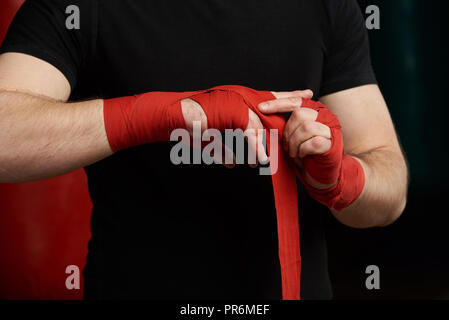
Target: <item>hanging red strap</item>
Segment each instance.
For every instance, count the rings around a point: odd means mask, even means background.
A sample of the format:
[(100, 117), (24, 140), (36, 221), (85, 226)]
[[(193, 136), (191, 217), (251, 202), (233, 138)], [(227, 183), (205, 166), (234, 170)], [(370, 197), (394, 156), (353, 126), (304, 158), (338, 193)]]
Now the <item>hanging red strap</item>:
[(283, 300), (300, 300), (300, 284), (301, 264), (299, 231), (298, 210), (298, 198), (296, 178), (296, 170), (292, 160), (285, 154), (281, 147), (282, 135), (287, 120), (281, 115), (266, 115), (260, 112), (257, 107), (262, 102), (276, 99), (271, 92), (265, 91), (257, 91), (249, 88), (238, 86), (220, 86), (212, 89), (215, 90), (231, 90), (238, 93), (243, 97), (247, 104), (260, 118), (264, 127), (267, 131), (267, 149), (271, 151), (271, 139), (270, 130), (277, 130), (277, 146), (280, 146), (274, 151), (278, 154), (269, 154), (270, 161), (270, 165), (277, 167), (277, 171), (272, 176), (272, 180), (276, 211), (277, 219), (278, 241), (279, 260), (280, 260), (282, 284), (282, 294)]

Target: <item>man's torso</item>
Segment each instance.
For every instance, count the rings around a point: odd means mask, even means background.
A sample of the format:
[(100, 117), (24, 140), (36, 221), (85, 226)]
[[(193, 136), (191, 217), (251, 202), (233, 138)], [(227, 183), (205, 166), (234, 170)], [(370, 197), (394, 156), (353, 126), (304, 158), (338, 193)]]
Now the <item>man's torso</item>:
[[(94, 207), (89, 255), (86, 270), (86, 296), (94, 298), (281, 298), (281, 284), (277, 249), (276, 216), (270, 176), (259, 176), (258, 170), (243, 166), (230, 170), (218, 165), (172, 165), (169, 156), (172, 143), (156, 143), (126, 150), (87, 168), (91, 195)], [(110, 98), (152, 91), (187, 91), (203, 89), (224, 84), (238, 84), (261, 90), (283, 91), (310, 88), (317, 94), (320, 88), (325, 50), (325, 11), (321, 1), (127, 1), (98, 1), (96, 18), (90, 26), (97, 38), (71, 99), (97, 97)], [(299, 186), (301, 245), (303, 266), (302, 271), (302, 296), (306, 298), (330, 298), (330, 287), (327, 273), (326, 250), (321, 214), (326, 210), (309, 198)]]

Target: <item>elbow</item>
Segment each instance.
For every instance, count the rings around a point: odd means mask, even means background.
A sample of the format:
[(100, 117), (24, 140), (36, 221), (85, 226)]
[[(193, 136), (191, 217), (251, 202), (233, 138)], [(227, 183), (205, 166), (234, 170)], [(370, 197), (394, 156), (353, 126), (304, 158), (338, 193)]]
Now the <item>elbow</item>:
[[(5, 148), (7, 149), (0, 152), (0, 183), (9, 184), (17, 183), (26, 182), (20, 174), (25, 166), (24, 164), (19, 162), (17, 157), (15, 157), (13, 152), (11, 152), (10, 148)], [(5, 151), (8, 150), (10, 151)]]
[(406, 196), (394, 202), (377, 202), (376, 205), (371, 205), (371, 210), (359, 208), (344, 212), (343, 214), (334, 210), (332, 212), (339, 222), (350, 228), (363, 230), (368, 229), (388, 227), (398, 220), (404, 211), (407, 203)]
[[(4, 167), (0, 165), (0, 183), (5, 184), (17, 183), (22, 182), (21, 179), (12, 173), (11, 174), (10, 170), (5, 169)], [(2, 163), (1, 161), (0, 159), (0, 163)]]
[[(407, 203), (407, 197), (405, 194), (404, 196), (398, 197), (393, 201), (378, 201), (376, 205), (372, 205), (373, 210), (369, 211), (369, 214), (365, 211), (356, 210), (356, 215), (360, 217), (357, 219), (349, 219), (346, 222), (345, 219), (339, 219), (343, 224), (349, 227), (357, 229), (367, 229), (388, 227), (397, 221), (403, 213), (406, 207)], [(361, 214), (361, 212), (364, 212), (366, 215)]]
[(410, 183), (409, 167), (406, 159), (403, 156), (403, 166), (404, 170), (402, 187), (397, 189), (402, 191), (398, 194), (396, 196), (390, 205), (391, 210), (389, 210), (389, 213), (386, 218), (384, 223), (379, 227), (386, 227), (391, 225), (399, 219), (405, 210), (407, 205), (408, 192), (408, 188)]
[(405, 194), (404, 196), (400, 198), (394, 206), (392, 206), (392, 210), (389, 210), (389, 212), (383, 223), (380, 224), (379, 227), (387, 227), (391, 225), (397, 221), (401, 216), (405, 210), (407, 203), (407, 198)]

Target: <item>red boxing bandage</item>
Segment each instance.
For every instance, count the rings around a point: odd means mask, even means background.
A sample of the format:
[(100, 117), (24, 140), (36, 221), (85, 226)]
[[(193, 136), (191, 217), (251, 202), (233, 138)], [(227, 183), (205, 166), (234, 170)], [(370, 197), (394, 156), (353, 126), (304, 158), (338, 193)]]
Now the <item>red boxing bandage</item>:
[(248, 107), (241, 95), (231, 90), (214, 89), (191, 92), (174, 93), (164, 92), (153, 92), (127, 97), (104, 100), (104, 116), (106, 132), (111, 149), (115, 152), (134, 146), (152, 142), (169, 141), (171, 132), (179, 128), (187, 129), (181, 106), (181, 100), (190, 98), (199, 103), (207, 116), (208, 128), (213, 128), (223, 131), (227, 129), (246, 129), (249, 119)]
[(205, 113), (207, 118), (208, 128), (213, 128), (222, 132), (228, 129), (239, 129), (246, 130), (249, 120), (249, 115), (248, 106), (241, 95), (231, 90), (215, 88), (196, 95), (190, 96), (190, 98), (200, 104)]
[(115, 152), (134, 146), (140, 145), (151, 142), (168, 141), (172, 130), (179, 128), (186, 128), (180, 102), (187, 94), (181, 93), (153, 92), (134, 96), (104, 100), (104, 119), (106, 132), (111, 149)]
[[(220, 86), (207, 90), (193, 92), (175, 93), (154, 92), (131, 97), (104, 100), (104, 115), (106, 132), (112, 151), (118, 151), (129, 147), (151, 142), (168, 141), (172, 130), (186, 127), (180, 103), (182, 99), (190, 98), (198, 102), (203, 109), (208, 119), (208, 128), (214, 128), (222, 131), (226, 129), (246, 129), (248, 124), (249, 108), (258, 115), (266, 129), (274, 129), (278, 131), (277, 144), (279, 146), (286, 121), (282, 115), (264, 115), (256, 107), (262, 102), (276, 99), (269, 91), (258, 91), (240, 86)], [(278, 237), (279, 256), (282, 284), (282, 295), (284, 300), (295, 300), (300, 299), (300, 282), (301, 260), (300, 252), (297, 189), (294, 163), (284, 153), (281, 148), (277, 148), (276, 154), (269, 154), (270, 161), (277, 158), (278, 169), (272, 176), (273, 189), (276, 209)], [(267, 133), (267, 149), (271, 151), (271, 135)]]
[(316, 121), (322, 123), (330, 128), (331, 134), (332, 145), (330, 150), (324, 154), (318, 155), (308, 156), (304, 158), (304, 170), (316, 181), (323, 184), (331, 184), (336, 182), (336, 184), (330, 188), (325, 190), (321, 190), (311, 187), (299, 173), (298, 176), (310, 195), (317, 201), (330, 208), (340, 211), (346, 208), (354, 202), (360, 195), (363, 190), (365, 182), (365, 177), (363, 169), (361, 165), (355, 158), (344, 154), (343, 141), (341, 127), (337, 117), (325, 106), (319, 102), (303, 99), (302, 107), (313, 109), (319, 113)]

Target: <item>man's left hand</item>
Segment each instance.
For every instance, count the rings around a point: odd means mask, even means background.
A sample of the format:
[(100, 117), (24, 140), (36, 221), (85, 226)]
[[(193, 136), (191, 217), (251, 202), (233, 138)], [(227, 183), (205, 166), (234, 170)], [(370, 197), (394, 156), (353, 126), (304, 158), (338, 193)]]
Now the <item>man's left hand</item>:
[(290, 113), (290, 117), (286, 124), (283, 134), (283, 148), (295, 162), (304, 178), (309, 185), (317, 189), (327, 189), (334, 185), (337, 181), (330, 184), (324, 184), (317, 181), (308, 174), (306, 165), (304, 159), (309, 156), (320, 155), (326, 154), (330, 150), (332, 145), (331, 136), (331, 129), (326, 125), (317, 121), (318, 116), (318, 112), (310, 108), (303, 107), (303, 99), (312, 99), (313, 93), (310, 89), (305, 91), (283, 92), (272, 92), (277, 99), (261, 103), (258, 108), (263, 114)]

